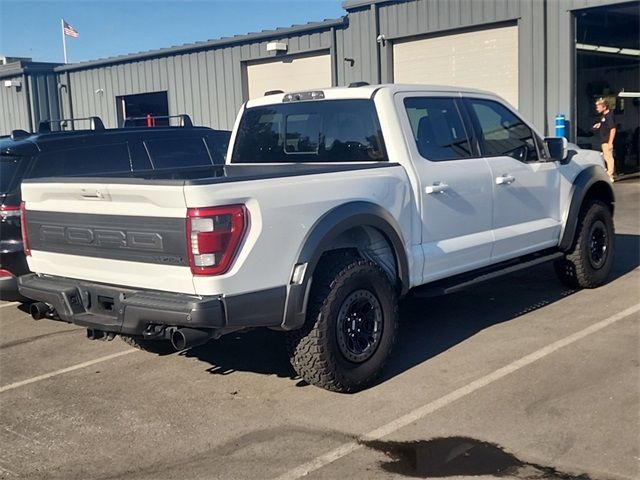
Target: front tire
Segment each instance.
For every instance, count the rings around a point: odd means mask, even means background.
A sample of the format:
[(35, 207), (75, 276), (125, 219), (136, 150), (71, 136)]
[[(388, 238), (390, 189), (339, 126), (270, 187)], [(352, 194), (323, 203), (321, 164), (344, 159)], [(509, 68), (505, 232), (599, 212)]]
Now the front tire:
[(349, 393), (364, 389), (372, 384), (380, 373), (389, 356), (396, 338), (398, 326), (398, 310), (396, 293), (386, 273), (376, 263), (349, 255), (332, 255), (324, 257), (315, 277), (310, 297), (306, 323), (301, 329), (289, 333), (287, 342), (291, 363), (299, 375), (310, 384), (341, 393)]
[(564, 258), (554, 262), (557, 277), (566, 285), (573, 288), (595, 288), (605, 283), (612, 269), (614, 256), (614, 226), (611, 211), (604, 203), (598, 200), (593, 200), (586, 204), (581, 210), (576, 233), (576, 237), (572, 249), (566, 253)]

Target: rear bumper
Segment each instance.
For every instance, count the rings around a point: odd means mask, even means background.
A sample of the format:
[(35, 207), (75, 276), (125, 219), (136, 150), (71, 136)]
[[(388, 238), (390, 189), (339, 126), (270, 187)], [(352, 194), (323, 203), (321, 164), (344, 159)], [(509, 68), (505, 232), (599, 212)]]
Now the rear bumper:
[[(273, 309), (273, 304), (284, 304), (284, 289), (274, 289), (271, 295), (259, 292), (259, 297), (269, 296), (271, 300), (264, 303), (265, 311), (256, 316), (260, 306), (255, 304), (256, 292), (227, 298), (221, 295), (201, 297), (183, 294), (145, 290), (138, 290), (57, 277), (30, 274), (18, 278), (19, 292), (26, 297), (48, 304), (55, 310), (54, 318), (93, 329), (125, 335), (152, 335), (163, 327), (184, 327), (217, 331), (223, 334), (225, 329), (236, 330), (249, 327), (278, 325), (282, 317), (279, 309)], [(280, 291), (283, 296), (280, 302)]]
[(41, 277), (31, 274), (19, 278), (19, 292), (26, 297), (49, 304), (55, 311), (55, 317), (68, 322), (94, 329), (128, 335), (142, 335), (149, 325), (177, 326), (204, 329), (218, 329), (224, 327), (225, 321), (222, 302), (219, 297), (197, 297), (180, 294), (133, 290), (54, 277)]

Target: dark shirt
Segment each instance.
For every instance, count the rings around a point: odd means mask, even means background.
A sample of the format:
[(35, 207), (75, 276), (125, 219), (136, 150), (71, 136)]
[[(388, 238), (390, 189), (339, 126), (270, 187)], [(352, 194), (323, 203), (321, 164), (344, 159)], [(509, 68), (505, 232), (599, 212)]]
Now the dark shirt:
[(610, 132), (612, 128), (615, 128), (615, 120), (612, 112), (610, 111), (607, 113), (602, 115), (600, 121), (600, 127), (598, 131), (601, 143), (608, 143), (609, 139)]

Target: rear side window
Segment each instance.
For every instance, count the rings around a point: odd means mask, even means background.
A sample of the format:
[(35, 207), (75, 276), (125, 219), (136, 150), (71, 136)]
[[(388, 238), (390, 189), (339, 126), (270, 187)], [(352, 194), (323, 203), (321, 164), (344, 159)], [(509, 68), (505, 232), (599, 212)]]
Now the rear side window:
[(227, 131), (219, 131), (205, 137), (206, 144), (211, 155), (214, 164), (223, 164), (225, 163), (231, 132)]
[(247, 109), (244, 113), (239, 126), (230, 163), (328, 162), (388, 161), (375, 108), (371, 100), (320, 100), (305, 102), (294, 102)]
[(23, 159), (23, 157), (12, 156), (8, 155), (0, 155), (0, 194), (4, 194), (7, 193), (14, 188), (16, 182), (13, 180), (19, 180), (15, 178), (17, 173), (20, 168), (20, 163)]
[(202, 137), (194, 138), (173, 138), (148, 140), (144, 142), (152, 162), (155, 169), (204, 166), (212, 164), (207, 147)]
[(470, 142), (459, 111), (453, 98), (437, 98), (413, 97), (404, 99), (404, 104), (411, 126), (414, 139), (420, 155), (426, 159), (436, 161), (468, 158), (473, 155)]
[(33, 178), (56, 176), (86, 176), (116, 173), (127, 173), (131, 171), (131, 167), (128, 149), (126, 144), (111, 144), (51, 151), (43, 153), (38, 156), (28, 177)]
[(520, 161), (529, 162), (539, 160), (536, 142), (532, 130), (517, 116), (504, 106), (495, 101), (476, 99), (470, 99), (469, 104), (473, 113), (476, 117), (481, 134), (480, 138), (483, 148), (484, 155), (489, 157), (496, 156), (509, 156)]

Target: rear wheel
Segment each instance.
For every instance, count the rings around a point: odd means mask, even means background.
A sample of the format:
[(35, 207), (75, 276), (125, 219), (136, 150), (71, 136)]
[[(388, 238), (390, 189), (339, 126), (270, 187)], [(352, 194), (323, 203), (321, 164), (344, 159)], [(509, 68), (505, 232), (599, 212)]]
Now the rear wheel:
[(121, 336), (122, 341), (135, 348), (152, 353), (163, 354), (175, 353), (175, 349), (169, 340), (150, 340), (142, 338), (129, 336)]
[(570, 251), (566, 253), (564, 258), (555, 262), (555, 268), (558, 278), (565, 284), (574, 288), (595, 288), (605, 283), (613, 265), (614, 251), (614, 228), (612, 215), (610, 209), (601, 201), (595, 200), (585, 204), (580, 213), (574, 245)]
[(396, 338), (398, 321), (397, 298), (393, 287), (384, 271), (373, 262), (348, 255), (332, 255), (324, 258), (323, 263), (314, 279), (305, 326), (288, 334), (288, 349), (292, 365), (303, 379), (311, 384), (337, 392), (354, 392), (370, 386), (380, 373), (389, 356)]

